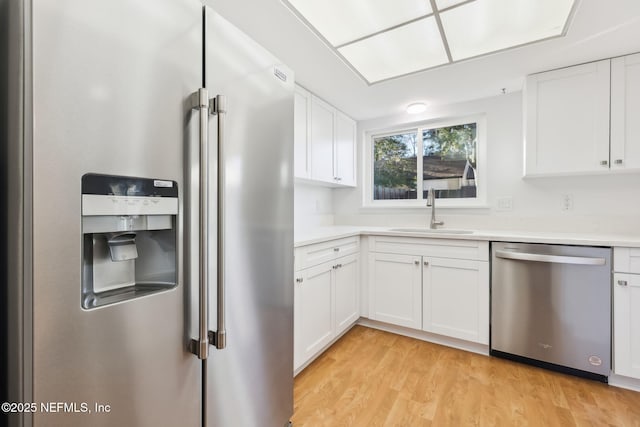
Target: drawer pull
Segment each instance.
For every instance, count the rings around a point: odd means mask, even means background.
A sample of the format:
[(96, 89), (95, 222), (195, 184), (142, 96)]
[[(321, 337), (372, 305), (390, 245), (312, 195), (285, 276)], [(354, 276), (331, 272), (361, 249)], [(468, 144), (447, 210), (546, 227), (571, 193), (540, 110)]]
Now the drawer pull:
[(617, 282), (619, 286), (621, 286), (626, 287), (628, 284), (629, 283), (625, 280), (618, 280)]
[(420, 262), (416, 260), (415, 259), (414, 263), (416, 266), (420, 264)]
[(426, 261), (423, 262), (424, 266), (428, 266), (430, 264)]
[(336, 252), (339, 252), (340, 248), (337, 247), (333, 249), (335, 253)]
[(301, 283), (303, 282), (303, 278), (296, 278), (296, 283)]

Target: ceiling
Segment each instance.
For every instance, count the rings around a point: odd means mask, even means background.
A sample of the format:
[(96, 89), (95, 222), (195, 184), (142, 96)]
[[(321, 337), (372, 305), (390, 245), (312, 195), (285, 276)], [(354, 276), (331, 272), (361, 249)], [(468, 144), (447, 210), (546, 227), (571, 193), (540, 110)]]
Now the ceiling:
[(448, 65), (371, 85), (363, 80), (279, 0), (211, 0), (206, 2), (214, 7), (218, 12), (272, 52), (295, 71), (297, 82), (357, 120), (402, 114), (408, 104), (418, 101), (426, 102), (431, 107), (499, 95), (504, 87), (507, 93), (521, 90), (525, 75), (556, 68), (640, 51), (640, 0), (579, 0), (566, 36)]

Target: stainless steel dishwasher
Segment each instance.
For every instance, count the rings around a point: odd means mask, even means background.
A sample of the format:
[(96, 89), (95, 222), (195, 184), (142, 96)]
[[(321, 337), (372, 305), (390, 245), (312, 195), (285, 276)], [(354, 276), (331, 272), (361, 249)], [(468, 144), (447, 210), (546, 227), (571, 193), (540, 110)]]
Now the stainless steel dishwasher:
[(494, 242), (491, 246), (491, 354), (606, 382), (611, 368), (611, 248)]

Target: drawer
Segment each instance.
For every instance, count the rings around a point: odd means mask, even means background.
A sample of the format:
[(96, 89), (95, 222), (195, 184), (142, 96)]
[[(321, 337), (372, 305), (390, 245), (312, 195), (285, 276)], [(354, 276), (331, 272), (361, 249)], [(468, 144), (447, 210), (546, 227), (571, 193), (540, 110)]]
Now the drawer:
[(295, 254), (295, 269), (296, 271), (317, 265), (325, 262), (334, 260), (340, 257), (353, 254), (359, 252), (359, 236), (345, 238), (332, 240), (320, 243), (305, 246), (297, 248)]
[(633, 248), (615, 247), (613, 254), (613, 264), (615, 272), (630, 273), (635, 273), (640, 274), (640, 248)]
[(417, 238), (411, 237), (376, 236), (370, 240), (370, 251), (381, 253), (388, 253), (410, 255), (416, 255), (445, 258), (465, 259), (483, 261), (488, 261), (489, 257), (489, 249), (488, 242), (472, 240)]

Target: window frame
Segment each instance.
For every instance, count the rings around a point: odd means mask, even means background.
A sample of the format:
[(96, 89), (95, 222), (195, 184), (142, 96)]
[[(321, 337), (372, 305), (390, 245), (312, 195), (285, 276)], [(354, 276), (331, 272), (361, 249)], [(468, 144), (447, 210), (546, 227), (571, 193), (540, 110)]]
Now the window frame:
[(363, 176), (363, 207), (368, 208), (424, 208), (426, 204), (426, 199), (422, 199), (423, 191), (423, 180), (418, 178), (423, 176), (423, 160), (417, 160), (417, 199), (405, 199), (373, 200), (373, 165), (374, 139), (387, 136), (416, 131), (418, 133), (417, 144), (417, 153), (424, 153), (422, 130), (446, 127), (472, 123), (476, 123), (476, 132), (477, 144), (476, 151), (477, 159), (476, 178), (476, 198), (449, 198), (437, 199), (436, 204), (438, 208), (479, 208), (486, 207), (486, 190), (487, 162), (486, 151), (487, 147), (486, 128), (486, 117), (483, 113), (465, 116), (429, 120), (408, 124), (404, 124), (386, 128), (365, 131), (364, 135), (363, 166), (362, 170)]

